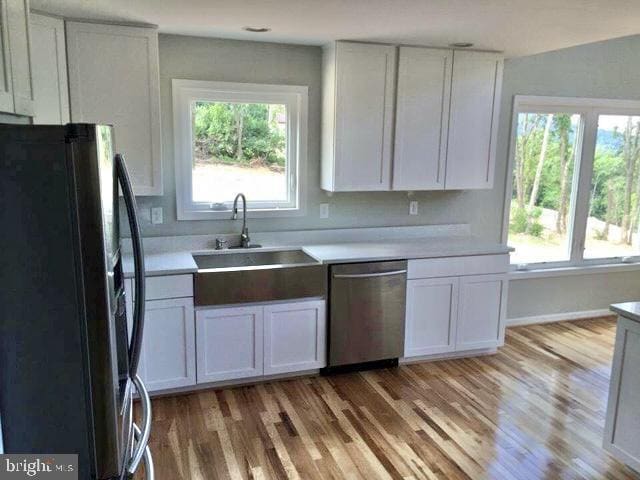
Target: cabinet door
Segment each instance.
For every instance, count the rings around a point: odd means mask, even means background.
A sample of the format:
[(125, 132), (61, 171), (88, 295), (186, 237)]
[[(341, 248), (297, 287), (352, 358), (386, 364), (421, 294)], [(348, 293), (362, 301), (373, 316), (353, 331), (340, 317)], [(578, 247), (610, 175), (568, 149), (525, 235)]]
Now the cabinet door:
[(33, 124), (65, 124), (69, 122), (69, 108), (66, 53), (64, 23), (62, 19), (35, 14), (30, 15), (32, 54), (32, 71), (34, 106)]
[(484, 275), (460, 277), (460, 293), (459, 312), (456, 331), (456, 350), (465, 350), (491, 348), (501, 345), (504, 340), (504, 319), (506, 304), (507, 280), (505, 275)]
[(444, 183), (451, 75), (453, 51), (413, 47), (400, 47), (399, 54), (394, 160), (393, 165), (393, 190), (436, 190), (444, 188)]
[[(145, 307), (145, 324), (142, 349), (138, 372), (150, 392), (154, 391), (195, 385), (196, 381), (195, 348), (195, 324), (193, 304), (193, 298), (180, 298), (176, 299), (147, 301)], [(132, 280), (125, 280), (127, 323), (130, 337), (132, 326), (132, 318), (134, 303), (132, 299)]]
[(14, 113), (19, 115), (32, 116), (34, 112), (33, 93), (32, 87), (30, 53), (31, 55), (29, 16), (29, 0), (7, 0), (8, 28), (9, 45), (11, 64), (11, 71), (14, 105)]
[(324, 301), (305, 301), (301, 302), (277, 304), (264, 307), (264, 374), (269, 375), (321, 368), (326, 365), (326, 317)]
[(147, 301), (145, 307), (145, 326), (141, 353), (140, 374), (148, 390), (153, 391), (195, 385), (196, 381), (194, 311), (192, 298), (181, 298), (177, 299)]
[(453, 351), (455, 347), (455, 333), (457, 316), (459, 279), (456, 277), (446, 278), (411, 280), (407, 281), (407, 303), (405, 337), (405, 349), (404, 356), (409, 357), (436, 354)]
[(616, 458), (636, 470), (640, 471), (640, 416), (637, 409), (640, 404), (640, 357), (640, 323), (619, 316), (617, 325), (616, 338), (604, 434), (604, 447)]
[(236, 307), (200, 310), (196, 311), (197, 365), (197, 383), (236, 379), (263, 375), (263, 306), (254, 307)]
[(445, 185), (445, 189), (459, 189), (492, 188), (494, 175), (496, 142), (503, 62), (501, 57), (493, 53), (454, 51), (453, 63)]
[(395, 86), (396, 48), (392, 46), (339, 42), (336, 47), (335, 150), (335, 191), (369, 191), (390, 189), (393, 115), (393, 106)]
[(73, 122), (106, 123), (115, 125), (116, 150), (125, 156), (135, 195), (162, 195), (160, 114), (159, 109), (159, 78), (157, 30), (146, 28), (67, 22), (67, 42), (69, 73), (71, 116)]
[(11, 66), (9, 46), (7, 0), (0, 0), (0, 112), (13, 113), (14, 108), (11, 73)]

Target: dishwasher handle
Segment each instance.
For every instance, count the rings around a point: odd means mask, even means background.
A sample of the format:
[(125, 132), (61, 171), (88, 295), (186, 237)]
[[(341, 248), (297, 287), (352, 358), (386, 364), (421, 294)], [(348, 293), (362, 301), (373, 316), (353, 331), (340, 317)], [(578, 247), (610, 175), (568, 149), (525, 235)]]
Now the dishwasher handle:
[(396, 270), (392, 271), (371, 273), (353, 274), (334, 274), (333, 277), (335, 279), (347, 279), (370, 278), (392, 276), (406, 274), (408, 270), (404, 269), (402, 270)]

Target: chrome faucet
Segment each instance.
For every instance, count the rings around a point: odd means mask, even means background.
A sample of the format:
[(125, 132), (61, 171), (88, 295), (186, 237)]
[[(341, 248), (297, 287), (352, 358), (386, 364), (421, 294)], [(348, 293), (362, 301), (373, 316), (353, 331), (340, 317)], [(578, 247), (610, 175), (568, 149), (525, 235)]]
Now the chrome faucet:
[(241, 234), (241, 248), (250, 248), (250, 239), (247, 225), (246, 224), (247, 211), (246, 198), (243, 193), (238, 193), (234, 199), (233, 208), (233, 212), (232, 219), (236, 221), (238, 214), (238, 199), (242, 197), (243, 209), (243, 222)]

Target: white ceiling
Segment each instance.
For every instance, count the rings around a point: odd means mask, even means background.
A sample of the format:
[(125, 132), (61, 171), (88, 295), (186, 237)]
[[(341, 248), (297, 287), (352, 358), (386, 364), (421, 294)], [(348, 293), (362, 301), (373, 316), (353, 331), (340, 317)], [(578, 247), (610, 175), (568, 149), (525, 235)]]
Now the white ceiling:
[[(33, 9), (74, 18), (151, 23), (159, 26), (161, 32), (180, 34), (276, 42), (320, 45), (335, 39), (367, 40), (439, 46), (462, 41), (474, 42), (475, 48), (504, 51), (507, 56), (527, 55), (605, 39), (640, 33), (640, 0), (30, 0)], [(273, 31), (264, 34), (248, 33), (241, 30), (245, 26), (269, 26)]]

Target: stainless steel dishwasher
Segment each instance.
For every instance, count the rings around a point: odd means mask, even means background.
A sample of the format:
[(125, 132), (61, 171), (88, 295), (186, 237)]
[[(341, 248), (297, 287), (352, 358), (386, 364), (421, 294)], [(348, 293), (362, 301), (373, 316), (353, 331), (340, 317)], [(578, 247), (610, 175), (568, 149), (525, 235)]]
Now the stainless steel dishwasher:
[(405, 322), (407, 261), (387, 261), (371, 263), (333, 265), (330, 270), (330, 300), (329, 349), (327, 373), (335, 371), (397, 364), (397, 359), (403, 355), (404, 347), (404, 326)]

